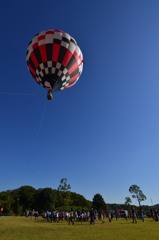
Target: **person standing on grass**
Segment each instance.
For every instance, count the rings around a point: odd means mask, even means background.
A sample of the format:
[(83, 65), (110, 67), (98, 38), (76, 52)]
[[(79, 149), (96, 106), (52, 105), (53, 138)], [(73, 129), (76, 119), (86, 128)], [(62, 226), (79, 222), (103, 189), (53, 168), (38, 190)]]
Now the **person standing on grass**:
[(112, 214), (110, 210), (108, 213), (108, 216), (109, 222), (112, 222)]
[(131, 210), (132, 214), (132, 218), (133, 222), (131, 223), (137, 223), (136, 211), (134, 207), (132, 206)]
[(94, 225), (95, 223), (95, 212), (93, 208), (91, 208), (90, 213), (90, 225)]
[(144, 222), (144, 213), (142, 207), (140, 207), (140, 217), (143, 222)]
[(154, 219), (156, 222), (159, 221), (159, 214), (157, 209), (155, 209), (154, 214)]
[(69, 213), (69, 222), (68, 220), (69, 225), (71, 222), (73, 226), (74, 224), (74, 212), (72, 208), (71, 211)]
[(2, 216), (3, 208), (2, 206), (0, 209), (0, 216)]

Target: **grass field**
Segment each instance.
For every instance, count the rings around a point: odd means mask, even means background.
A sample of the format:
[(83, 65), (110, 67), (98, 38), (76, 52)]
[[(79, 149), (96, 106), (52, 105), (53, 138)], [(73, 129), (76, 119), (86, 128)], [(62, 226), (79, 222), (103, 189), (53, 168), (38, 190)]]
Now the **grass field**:
[(96, 240), (114, 240), (118, 239), (121, 240), (155, 240), (159, 239), (159, 222), (155, 222), (150, 219), (146, 219), (143, 223), (140, 219), (137, 224), (132, 224), (131, 220), (120, 219), (119, 221), (113, 220), (110, 224), (106, 218), (106, 222), (102, 224), (99, 220), (94, 225), (90, 225), (88, 222), (84, 223), (75, 222), (75, 225), (70, 225), (66, 222), (53, 223), (47, 222), (43, 222), (41, 219), (37, 220), (29, 218), (21, 217), (6, 217), (2, 216), (0, 219), (0, 240), (31, 240), (53, 240), (51, 239), (60, 240)]

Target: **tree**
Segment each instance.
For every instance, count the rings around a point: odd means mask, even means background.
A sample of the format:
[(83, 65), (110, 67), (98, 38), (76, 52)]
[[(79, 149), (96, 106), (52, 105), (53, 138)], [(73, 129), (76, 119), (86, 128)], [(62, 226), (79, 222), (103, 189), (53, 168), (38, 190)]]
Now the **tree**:
[(82, 195), (75, 193), (71, 192), (72, 207), (73, 206), (77, 206), (81, 208), (81, 209), (84, 208), (90, 209), (91, 207), (91, 203), (90, 201), (85, 199)]
[(129, 191), (129, 192), (133, 194), (132, 197), (137, 199), (137, 200), (139, 204), (139, 206), (141, 206), (141, 202), (147, 199), (145, 195), (143, 193), (139, 186), (138, 186), (134, 184), (135, 185), (130, 186)]
[(126, 205), (130, 205), (132, 202), (131, 198), (129, 197), (125, 197), (125, 203)]
[(67, 183), (67, 178), (63, 178), (60, 180), (60, 184), (57, 190), (63, 192), (63, 206), (71, 204), (70, 203), (70, 193), (69, 191), (71, 188), (70, 184)]
[(63, 178), (60, 180), (60, 184), (58, 188), (58, 191), (62, 191), (65, 192), (71, 189), (71, 188), (70, 184), (67, 184), (67, 178)]
[(3, 207), (5, 213), (9, 213), (11, 204), (11, 196), (10, 192), (12, 191), (4, 191), (0, 193), (0, 207)]
[(41, 212), (47, 210), (51, 210), (55, 208), (55, 198), (56, 200), (55, 192), (50, 188), (45, 188), (37, 190), (36, 201), (36, 209), (37, 209)]
[(104, 210), (104, 212), (107, 208), (107, 206), (102, 196), (98, 193), (99, 194), (95, 194), (92, 201), (92, 207), (96, 209), (97, 211), (101, 211)]
[(13, 214), (19, 215), (21, 214), (23, 209), (22, 205), (19, 204), (19, 193), (18, 191), (20, 190), (16, 189), (10, 192), (12, 193), (10, 193), (11, 197), (12, 201), (11, 199), (10, 213), (15, 213)]
[(18, 190), (19, 198), (18, 200), (20, 205), (23, 207), (23, 211), (25, 211), (25, 209), (28, 209), (32, 208), (33, 203), (35, 194), (36, 193), (36, 189), (31, 186), (21, 186)]

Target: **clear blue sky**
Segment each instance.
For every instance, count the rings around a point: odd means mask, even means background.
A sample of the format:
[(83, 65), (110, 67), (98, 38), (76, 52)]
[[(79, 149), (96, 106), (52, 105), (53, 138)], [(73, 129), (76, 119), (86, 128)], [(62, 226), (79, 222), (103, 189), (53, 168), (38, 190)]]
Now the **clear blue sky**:
[[(14, 189), (24, 185), (28, 185), (38, 188), (50, 187), (55, 189), (59, 186), (61, 178), (66, 177), (72, 191), (78, 193), (91, 200), (96, 193), (100, 193), (107, 203), (124, 203), (126, 196), (132, 197), (127, 189), (133, 184), (137, 184), (148, 198), (144, 203), (149, 205), (159, 203), (158, 181), (159, 161), (159, 13), (159, 0), (95, 0), (90, 2), (85, 0), (75, 1), (32, 0), (14, 1), (9, 1), (1, 1), (0, 6), (1, 11), (0, 18), (1, 25), (0, 52), (0, 67), (1, 71), (0, 92), (0, 191)], [(36, 33), (50, 28), (63, 30), (76, 39), (83, 53), (85, 63), (82, 75), (76, 85), (67, 90), (55, 93), (53, 101), (46, 101), (46, 91), (33, 80), (27, 68), (25, 56), (28, 43)]]

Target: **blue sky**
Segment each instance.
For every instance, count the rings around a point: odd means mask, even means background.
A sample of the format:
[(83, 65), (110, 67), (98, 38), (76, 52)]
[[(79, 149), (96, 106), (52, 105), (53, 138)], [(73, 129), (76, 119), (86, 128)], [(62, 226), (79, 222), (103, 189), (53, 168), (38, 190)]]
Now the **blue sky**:
[[(24, 185), (28, 185), (38, 188), (50, 187), (55, 189), (59, 186), (61, 178), (66, 177), (71, 186), (72, 191), (78, 193), (91, 200), (96, 193), (100, 193), (107, 203), (124, 203), (126, 196), (132, 197), (127, 189), (133, 184), (137, 184), (148, 198), (144, 203), (149, 205), (159, 203), (158, 183), (159, 155), (159, 29), (159, 1), (151, 0), (113, 0), (87, 1), (55, 1), (51, 0), (17, 1), (1, 1), (0, 6), (1, 36), (0, 40), (1, 52), (0, 67), (1, 71), (0, 90), (0, 158), (1, 165), (0, 184), (0, 191), (14, 189)], [(29, 42), (36, 33), (50, 28), (63, 30), (76, 39), (83, 53), (85, 63), (82, 75), (77, 83), (70, 89), (55, 93), (53, 101), (46, 101), (46, 90), (39, 86), (32, 78), (27, 68), (26, 61), (26, 50)], [(138, 203), (133, 200), (134, 205)]]

